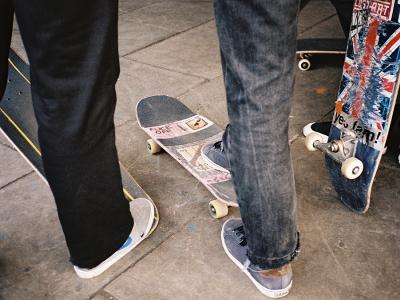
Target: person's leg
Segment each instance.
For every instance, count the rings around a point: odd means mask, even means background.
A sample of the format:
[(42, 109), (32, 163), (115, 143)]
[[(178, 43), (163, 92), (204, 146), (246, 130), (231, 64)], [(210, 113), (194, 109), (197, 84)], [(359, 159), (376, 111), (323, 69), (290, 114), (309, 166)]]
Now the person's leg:
[(11, 39), (12, 28), (13, 20), (13, 9), (12, 0), (2, 0), (0, 3), (0, 101), (3, 96), (6, 84), (8, 73), (8, 56)]
[(293, 90), (297, 27), (297, 16), (299, 8), (299, 1), (295, 0), (268, 1), (254, 0), (233, 1), (229, 0), (215, 0), (215, 11), (217, 28), (220, 42), (222, 63), (227, 97), (230, 125), (224, 137), (224, 145), (229, 162), (237, 195), (248, 248), (247, 254), (252, 264), (262, 270), (279, 268), (287, 264), (298, 254), (298, 234), (296, 224), (296, 200), (293, 173), (288, 140), (288, 121), (290, 109), (290, 99)]
[(30, 1), (14, 0), (14, 6), (25, 47), (30, 61), (33, 103), (39, 127), (39, 138), (46, 175), (56, 201), (59, 216), (73, 264), (82, 268), (93, 268), (118, 250), (130, 234), (133, 224), (128, 201), (124, 198), (115, 143), (115, 133), (113, 119), (116, 101), (115, 86), (119, 71), (117, 36), (118, 1), (98, 0), (76, 0), (62, 1), (40, 0)]

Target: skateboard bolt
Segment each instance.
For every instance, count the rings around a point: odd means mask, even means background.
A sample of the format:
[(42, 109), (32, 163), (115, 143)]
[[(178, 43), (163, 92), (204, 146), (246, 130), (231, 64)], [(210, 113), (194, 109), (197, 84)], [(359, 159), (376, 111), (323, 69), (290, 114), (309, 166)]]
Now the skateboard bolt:
[(335, 153), (339, 151), (339, 147), (337, 143), (333, 142), (330, 144), (329, 151), (330, 149), (330, 151)]
[(358, 174), (358, 173), (360, 169), (359, 167), (355, 167), (352, 172), (354, 175)]

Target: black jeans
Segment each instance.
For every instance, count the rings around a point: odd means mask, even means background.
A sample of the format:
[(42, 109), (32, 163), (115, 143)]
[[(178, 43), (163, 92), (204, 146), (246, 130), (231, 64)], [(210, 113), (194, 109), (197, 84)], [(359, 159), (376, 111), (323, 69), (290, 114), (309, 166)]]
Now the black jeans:
[(39, 127), (38, 133), (45, 171), (57, 205), (59, 217), (70, 253), (72, 263), (83, 268), (92, 268), (115, 252), (125, 241), (133, 226), (128, 201), (124, 198), (115, 142), (115, 133), (113, 117), (116, 103), (115, 84), (119, 74), (119, 63), (117, 41), (118, 1), (100, 0), (70, 0), (66, 1), (36, 0), (1, 0), (0, 9), (0, 73), (0, 93), (4, 90), (7, 66), (7, 57), (10, 41), (13, 11), (15, 12), (31, 67), (32, 96), (35, 112)]

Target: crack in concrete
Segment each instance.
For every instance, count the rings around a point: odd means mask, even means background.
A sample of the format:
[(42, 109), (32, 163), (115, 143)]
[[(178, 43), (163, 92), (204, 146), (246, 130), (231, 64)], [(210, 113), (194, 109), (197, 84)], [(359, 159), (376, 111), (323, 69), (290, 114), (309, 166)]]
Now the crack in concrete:
[(20, 180), (21, 180), (34, 173), (36, 172), (32, 170), (32, 171), (29, 172), (15, 179), (0, 187), (0, 190), (2, 190), (6, 188), (14, 183), (15, 183)]
[(105, 289), (101, 289), (98, 291), (88, 299), (93, 299), (97, 296), (101, 296), (99, 297), (110, 300), (119, 300), (118, 298), (104, 290)]
[(130, 55), (134, 53), (138, 52), (145, 49), (162, 42), (166, 40), (174, 37), (194, 29), (211, 22), (214, 21), (214, 18), (212, 18), (200, 24), (182, 31), (177, 32), (162, 38), (147, 45), (122, 55), (119, 57), (125, 58)]
[(335, 13), (331, 15), (326, 17), (323, 19), (312, 25), (305, 28), (305, 29), (298, 33), (299, 35), (303, 34), (307, 31), (310, 30), (326, 21), (336, 16), (336, 13)]
[(130, 61), (152, 67), (158, 69), (162, 70), (179, 74), (192, 77), (199, 79), (201, 79), (204, 81), (210, 81), (210, 79), (208, 78), (193, 74), (173, 69), (169, 69), (169, 68), (145, 62), (139, 60), (131, 59), (127, 57), (122, 57), (125, 59)]

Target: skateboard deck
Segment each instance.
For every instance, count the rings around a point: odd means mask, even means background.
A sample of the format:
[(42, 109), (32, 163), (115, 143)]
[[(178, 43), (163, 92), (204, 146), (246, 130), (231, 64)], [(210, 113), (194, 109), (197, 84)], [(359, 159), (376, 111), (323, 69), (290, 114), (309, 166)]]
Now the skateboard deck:
[(303, 71), (309, 70), (312, 66), (311, 57), (316, 54), (339, 55), (345, 55), (346, 51), (347, 40), (343, 38), (344, 39), (324, 39), (299, 39), (297, 42), (297, 49), (296, 53), (300, 58), (298, 65), (299, 69)]
[(236, 196), (232, 182), (230, 173), (214, 169), (203, 160), (201, 153), (201, 149), (203, 145), (221, 140), (223, 134), (223, 130), (206, 117), (196, 114), (178, 100), (167, 96), (152, 96), (139, 101), (136, 109), (137, 119), (140, 126), (152, 139), (148, 141), (147, 146), (151, 153), (155, 153), (160, 150), (159, 146), (163, 149), (176, 160), (205, 186), (217, 199), (210, 202), (209, 208), (212, 216), (217, 218), (222, 217), (228, 214), (228, 207), (233, 206), (237, 207)]
[(352, 22), (341, 82), (337, 99), (328, 142), (324, 144), (308, 136), (305, 141), (309, 149), (313, 146), (325, 152), (326, 164), (333, 185), (343, 203), (356, 212), (363, 213), (369, 209), (372, 187), (383, 153), (389, 131), (399, 87), (400, 43), (400, 25), (399, 21), (400, 5), (394, 0), (378, 1), (356, 0), (354, 5)]
[[(37, 132), (38, 127), (34, 113), (31, 98), (29, 67), (13, 50), (10, 50), (9, 57), (9, 66), (8, 81), (5, 93), (0, 104), (0, 130), (7, 139), (43, 180), (47, 184), (42, 162)], [(141, 187), (120, 162), (120, 166), (123, 185), (123, 192), (128, 201), (133, 201), (137, 198), (145, 198), (152, 201), (145, 191)], [(149, 235), (154, 231), (158, 224), (159, 220), (159, 215), (156, 207), (153, 202), (155, 213), (153, 225)]]

